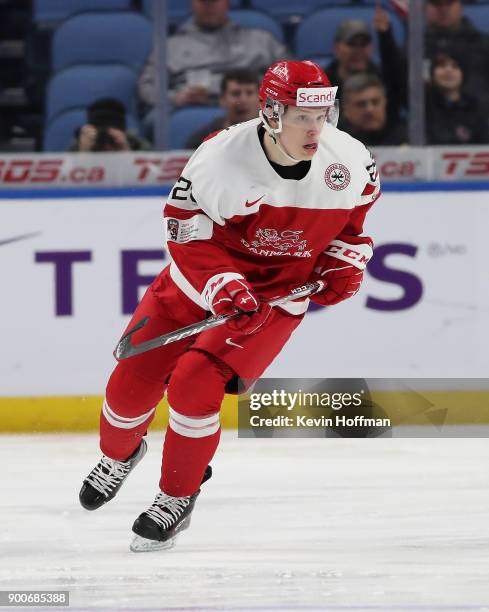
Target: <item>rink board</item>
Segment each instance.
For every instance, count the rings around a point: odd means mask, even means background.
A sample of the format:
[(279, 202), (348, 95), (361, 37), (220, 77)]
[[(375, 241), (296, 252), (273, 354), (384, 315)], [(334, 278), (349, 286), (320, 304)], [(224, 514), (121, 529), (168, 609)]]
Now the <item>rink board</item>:
[[(41, 432), (66, 431), (92, 431), (98, 428), (100, 411), (103, 399), (97, 395), (87, 397), (43, 397), (21, 398), (0, 398), (0, 433)], [(489, 409), (483, 407), (489, 405), (489, 391), (466, 391), (423, 391), (423, 398), (441, 410), (447, 411), (447, 415), (444, 419), (444, 425), (480, 425), (489, 424)], [(238, 409), (236, 396), (226, 395), (220, 412), (221, 428), (226, 429), (238, 429)], [(395, 406), (406, 404), (410, 397), (402, 393), (377, 391), (371, 393), (372, 401), (382, 406), (390, 405)], [(161, 430), (166, 428), (168, 423), (168, 405), (165, 398), (158, 406), (155, 418), (150, 428), (152, 430)], [(409, 416), (409, 426), (428, 426), (432, 427), (433, 423), (423, 414)], [(391, 416), (387, 410), (386, 415)]]
[[(96, 427), (102, 392), (114, 363), (112, 351), (134, 308), (150, 281), (170, 259), (163, 240), (161, 216), (162, 197), (20, 199), (0, 201), (2, 224), (0, 236), (0, 281), (2, 288), (2, 350), (0, 354), (0, 430), (82, 430)], [(486, 233), (489, 226), (488, 191), (457, 192), (385, 193), (370, 213), (364, 230), (375, 238), (376, 249), (361, 292), (352, 300), (334, 308), (311, 311), (266, 375), (274, 377), (361, 378), (487, 378), (489, 335), (489, 289), (487, 281)], [(233, 411), (235, 399), (230, 397), (223, 408), (223, 426), (234, 427), (237, 419)], [(451, 394), (454, 402), (468, 403), (469, 396)], [(486, 422), (485, 410), (475, 416), (478, 422)]]

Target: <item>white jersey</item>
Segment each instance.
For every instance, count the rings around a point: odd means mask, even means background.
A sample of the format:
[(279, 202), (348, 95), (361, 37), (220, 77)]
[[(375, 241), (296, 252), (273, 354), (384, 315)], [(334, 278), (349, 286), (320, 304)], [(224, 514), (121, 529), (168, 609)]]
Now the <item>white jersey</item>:
[[(204, 308), (208, 302), (208, 291), (217, 281), (245, 277), (260, 295), (269, 298), (307, 281), (313, 270), (316, 259), (333, 240), (361, 233), (366, 212), (381, 193), (374, 159), (362, 143), (327, 123), (323, 128), (318, 149), (305, 176), (299, 180), (282, 178), (271, 165), (261, 145), (258, 133), (260, 119), (254, 119), (219, 132), (201, 145), (190, 159), (170, 195), (165, 210), (168, 245), (173, 258), (170, 271), (174, 281), (185, 294)], [(287, 309), (298, 315), (307, 308), (307, 302), (291, 303)]]

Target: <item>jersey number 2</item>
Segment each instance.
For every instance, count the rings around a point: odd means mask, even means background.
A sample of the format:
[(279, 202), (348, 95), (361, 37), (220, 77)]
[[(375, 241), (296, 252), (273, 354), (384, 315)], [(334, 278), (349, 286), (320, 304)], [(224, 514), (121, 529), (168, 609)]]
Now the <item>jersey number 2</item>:
[(189, 196), (192, 201), (196, 203), (191, 191), (192, 184), (190, 180), (180, 177), (177, 182), (171, 193), (171, 199), (180, 200), (187, 200)]

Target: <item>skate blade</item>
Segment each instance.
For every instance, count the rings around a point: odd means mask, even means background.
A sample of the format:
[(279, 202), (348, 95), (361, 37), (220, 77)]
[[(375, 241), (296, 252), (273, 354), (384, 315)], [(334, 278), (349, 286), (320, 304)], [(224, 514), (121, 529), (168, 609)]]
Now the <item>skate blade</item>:
[(164, 550), (168, 550), (174, 547), (176, 542), (176, 536), (168, 540), (163, 542), (144, 538), (138, 535), (135, 535), (130, 545), (130, 550), (137, 553), (142, 552), (148, 552)]

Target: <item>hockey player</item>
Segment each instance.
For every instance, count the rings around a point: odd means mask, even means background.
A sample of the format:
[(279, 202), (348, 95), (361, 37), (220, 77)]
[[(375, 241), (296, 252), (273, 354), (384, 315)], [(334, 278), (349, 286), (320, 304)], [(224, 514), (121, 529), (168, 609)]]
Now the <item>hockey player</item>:
[(319, 66), (309, 61), (283, 61), (270, 66), (260, 86), (260, 117), (224, 130), (205, 141), (194, 153), (171, 192), (164, 211), (169, 249), (173, 260), (152, 283), (135, 312), (129, 328), (147, 316), (150, 322), (133, 336), (135, 344), (201, 320), (208, 314), (240, 311), (243, 315), (219, 327), (119, 362), (109, 380), (100, 420), (102, 459), (86, 478), (80, 492), (81, 505), (92, 511), (113, 498), (128, 475), (146, 452), (145, 434), (166, 391), (169, 407), (169, 423), (165, 438), (159, 490), (152, 505), (135, 520), (131, 550), (138, 552), (172, 547), (176, 534), (187, 527), (201, 484), (212, 475), (209, 465), (218, 445), (220, 433), (219, 412), (224, 393), (236, 383), (258, 378), (274, 359), (300, 323), (309, 304), (306, 298), (273, 308), (263, 302), (307, 281), (323, 279), (327, 288), (311, 298), (317, 303), (330, 307), (356, 294), (362, 281), (364, 268), (372, 253), (372, 240), (362, 234), (365, 215), (380, 193), (378, 176), (372, 156), (360, 142), (335, 128), (335, 89)]

